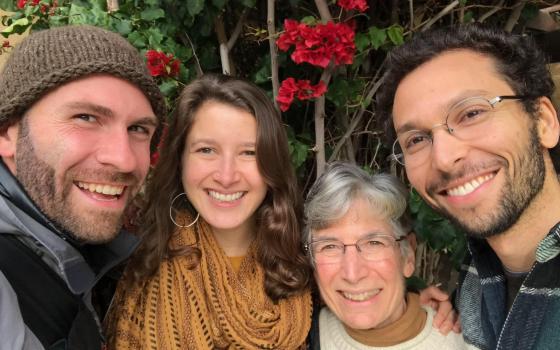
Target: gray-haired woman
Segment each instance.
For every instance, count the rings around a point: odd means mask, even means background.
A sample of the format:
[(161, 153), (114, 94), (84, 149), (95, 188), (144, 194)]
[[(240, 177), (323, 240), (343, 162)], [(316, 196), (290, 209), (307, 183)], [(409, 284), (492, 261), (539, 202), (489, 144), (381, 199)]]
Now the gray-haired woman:
[(420, 305), (418, 295), (406, 291), (404, 279), (413, 275), (415, 257), (409, 241), (410, 223), (406, 214), (407, 202), (407, 190), (394, 176), (383, 174), (371, 176), (356, 166), (344, 163), (333, 163), (311, 188), (305, 206), (306, 224), (304, 232), (304, 238), (320, 294), (327, 307), (321, 309), (318, 321), (318, 334), (312, 337), (312, 349), (427, 349), (467, 349), (461, 335), (453, 332), (443, 335), (431, 326), (435, 311)]

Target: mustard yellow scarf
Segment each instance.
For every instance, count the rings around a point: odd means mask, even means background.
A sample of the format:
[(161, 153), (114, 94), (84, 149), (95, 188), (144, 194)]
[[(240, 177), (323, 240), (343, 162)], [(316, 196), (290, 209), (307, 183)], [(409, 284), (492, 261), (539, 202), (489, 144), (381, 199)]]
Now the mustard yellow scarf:
[(119, 283), (113, 302), (105, 323), (110, 349), (166, 349), (282, 349), (291, 350), (303, 347), (311, 322), (311, 297), (308, 291), (296, 296), (281, 300), (275, 305), (264, 292), (264, 273), (262, 267), (256, 262), (254, 245), (250, 248), (237, 273), (233, 269), (223, 251), (216, 241), (207, 224), (199, 223), (195, 229), (191, 228), (178, 230), (170, 242), (171, 248), (176, 249), (195, 244), (201, 251), (200, 263), (192, 270), (188, 269), (190, 258), (181, 256), (163, 261), (157, 273), (147, 281), (130, 287), (123, 282)]

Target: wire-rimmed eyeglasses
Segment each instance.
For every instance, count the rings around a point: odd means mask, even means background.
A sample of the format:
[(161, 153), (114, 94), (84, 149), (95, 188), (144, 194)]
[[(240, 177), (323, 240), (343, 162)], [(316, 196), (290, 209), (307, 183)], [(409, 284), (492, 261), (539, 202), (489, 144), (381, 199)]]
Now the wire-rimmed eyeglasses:
[(369, 261), (376, 261), (386, 259), (392, 252), (391, 248), (395, 247), (398, 242), (402, 241), (405, 237), (395, 238), (394, 236), (385, 234), (372, 234), (359, 240), (352, 244), (346, 244), (336, 239), (320, 239), (312, 241), (305, 245), (305, 249), (310, 253), (315, 263), (318, 264), (339, 263), (342, 259), (348, 246), (354, 246), (359, 254), (365, 259)]
[(452, 135), (464, 141), (472, 140), (484, 133), (488, 132), (487, 125), (498, 103), (504, 100), (518, 100), (534, 98), (534, 96), (514, 95), (508, 95), (504, 96), (499, 96), (489, 99), (479, 96), (467, 98), (453, 105), (449, 110), (446, 116), (444, 123), (437, 124), (426, 130), (408, 130), (399, 134), (393, 144), (391, 157), (399, 163), (408, 167), (414, 167), (423, 164), (428, 158), (432, 148), (433, 140), (433, 130), (442, 126)]

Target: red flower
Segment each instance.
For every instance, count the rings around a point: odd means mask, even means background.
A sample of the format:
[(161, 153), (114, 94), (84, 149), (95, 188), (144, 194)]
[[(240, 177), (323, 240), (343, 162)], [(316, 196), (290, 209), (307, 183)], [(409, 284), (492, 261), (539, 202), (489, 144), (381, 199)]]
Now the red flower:
[(18, 0), (16, 4), (16, 5), (19, 9), (23, 9), (28, 3), (31, 6), (35, 6), (39, 4), (41, 0), (31, 0), (31, 2), (28, 1), (30, 0)]
[(5, 40), (2, 44), (2, 48), (10, 48), (11, 46), (9, 41), (7, 40)]
[(156, 151), (152, 153), (150, 159), (150, 166), (153, 167), (158, 163), (159, 159), (160, 156), (159, 151)]
[(171, 77), (179, 75), (180, 61), (174, 58), (173, 54), (166, 54), (162, 52), (153, 50), (146, 51), (147, 65), (151, 75), (155, 77), (159, 76), (166, 77)]
[(347, 23), (337, 23), (329, 22), (326, 24), (319, 24), (313, 27), (291, 20), (285, 20), (285, 31), (277, 41), (278, 48), (283, 51), (287, 51), (291, 46), (295, 46), (295, 49), (291, 56), (292, 60), (298, 64), (305, 62), (324, 68), (334, 59), (335, 64), (351, 64), (355, 53), (354, 32), (353, 28)]
[(158, 162), (160, 158), (160, 153), (163, 147), (164, 142), (166, 137), (168, 133), (168, 124), (164, 124), (161, 133), (160, 139), (155, 151), (151, 154), (150, 161), (150, 165), (151, 167), (155, 167)]
[(306, 100), (318, 97), (324, 94), (327, 90), (326, 84), (322, 81), (315, 85), (311, 85), (309, 80), (299, 80), (297, 81), (291, 77), (283, 81), (279, 90), (278, 96), (276, 100), (279, 104), (280, 109), (284, 112), (288, 110), (295, 97), (300, 100)]
[(368, 7), (366, 0), (338, 0), (337, 4), (341, 7), (347, 10), (352, 10), (356, 9), (361, 12), (364, 12)]

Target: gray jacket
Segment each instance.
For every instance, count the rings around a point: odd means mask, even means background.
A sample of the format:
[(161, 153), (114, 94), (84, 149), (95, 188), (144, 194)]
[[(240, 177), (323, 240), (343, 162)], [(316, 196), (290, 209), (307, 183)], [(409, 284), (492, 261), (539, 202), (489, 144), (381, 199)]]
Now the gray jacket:
[[(9, 234), (14, 235), (37, 255), (63, 280), (69, 291), (80, 297), (100, 324), (91, 302), (91, 296), (92, 290), (101, 277), (118, 264), (126, 259), (134, 250), (138, 242), (136, 237), (124, 231), (119, 234), (117, 238), (109, 243), (90, 247), (94, 255), (104, 257), (93, 268), (71, 241), (70, 237), (56, 228), (53, 223), (44, 216), (27, 196), (11, 173), (0, 159), (0, 234)], [(37, 338), (26, 325), (21, 313), (17, 300), (17, 295), (4, 274), (0, 270), (0, 350), (37, 349), (44, 349)], [(34, 276), (28, 276), (31, 281)]]

